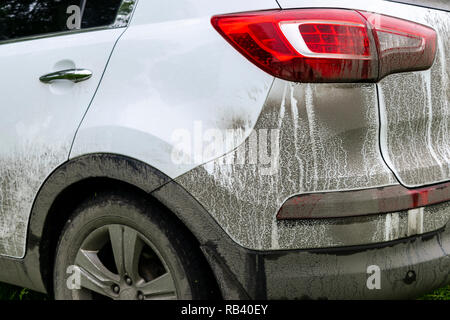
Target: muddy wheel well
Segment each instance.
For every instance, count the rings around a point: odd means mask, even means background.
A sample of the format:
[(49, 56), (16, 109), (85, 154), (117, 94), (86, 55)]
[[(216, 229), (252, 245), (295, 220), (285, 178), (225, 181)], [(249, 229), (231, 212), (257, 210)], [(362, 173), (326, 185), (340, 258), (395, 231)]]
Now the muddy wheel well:
[(214, 292), (218, 295), (214, 298), (220, 298), (220, 292), (215, 279), (213, 273), (200, 248), (200, 244), (196, 238), (192, 233), (178, 218), (175, 214), (165, 207), (157, 200), (141, 189), (133, 185), (117, 180), (106, 178), (90, 178), (75, 183), (62, 191), (57, 197), (53, 203), (46, 217), (39, 249), (40, 257), (40, 271), (48, 293), (49, 295), (53, 295), (53, 273), (56, 248), (59, 237), (64, 227), (70, 216), (78, 206), (91, 197), (95, 197), (97, 193), (102, 192), (115, 191), (119, 190), (125, 192), (132, 193), (137, 196), (149, 199), (152, 204), (160, 207), (167, 212), (167, 217), (171, 219), (171, 223), (179, 224), (181, 228), (185, 231), (186, 235), (193, 246), (198, 248), (198, 253), (203, 261), (205, 269), (205, 276), (209, 278), (215, 287)]

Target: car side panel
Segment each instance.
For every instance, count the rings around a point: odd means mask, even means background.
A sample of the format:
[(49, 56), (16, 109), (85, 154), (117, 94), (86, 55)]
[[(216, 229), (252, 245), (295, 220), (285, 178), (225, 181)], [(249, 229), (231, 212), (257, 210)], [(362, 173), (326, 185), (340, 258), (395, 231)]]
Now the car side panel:
[[(172, 0), (168, 1), (140, 1), (131, 24), (117, 45), (101, 85), (76, 138), (70, 158), (89, 153), (106, 152), (126, 155), (148, 163), (170, 177), (174, 178), (233, 149), (243, 141), (252, 129), (259, 115), (274, 78), (249, 62), (226, 42), (212, 26), (210, 20), (213, 15), (228, 12), (279, 8), (274, 0), (230, 1), (184, 1)], [(240, 131), (240, 136), (224, 136), (223, 148), (206, 152), (211, 141), (207, 138), (209, 129), (216, 130), (234, 129)]]
[[(71, 145), (78, 126), (94, 94), (116, 40), (124, 29), (113, 29), (91, 32), (87, 32), (5, 44), (0, 45), (0, 66), (4, 77), (0, 92), (0, 161), (0, 255), (22, 258), (25, 253), (26, 236), (31, 209), (37, 193), (47, 177), (60, 165), (67, 161)], [(90, 69), (94, 74), (90, 80), (75, 85), (71, 83), (44, 84), (39, 81), (39, 77), (45, 74), (74, 67)]]
[[(195, 169), (175, 179), (201, 203), (236, 242), (249, 249), (266, 250), (335, 247), (383, 242), (410, 236), (409, 226), (412, 222), (412, 215), (406, 211), (360, 217), (328, 219), (313, 219), (286, 221), (276, 221), (277, 211), (287, 198), (295, 194), (362, 189), (399, 184), (382, 159), (379, 147), (379, 126), (376, 84), (294, 84), (281, 80), (276, 80), (260, 117), (250, 137), (234, 151), (216, 160)], [(418, 228), (425, 232), (433, 231), (444, 226), (450, 218), (450, 203), (424, 208), (424, 223)], [(262, 135), (267, 144), (257, 144), (256, 152), (260, 155), (279, 155), (271, 166), (260, 163), (252, 164), (248, 160), (242, 164), (237, 164), (229, 159), (237, 159), (243, 151), (252, 152), (252, 139), (259, 139)]]
[[(157, 16), (169, 3), (150, 10), (149, 4), (141, 2), (132, 25), (122, 38), (112, 58), (103, 83), (77, 136), (71, 157), (93, 152), (112, 152), (127, 155), (146, 162), (173, 178), (197, 198), (236, 242), (250, 249), (286, 249), (343, 246), (388, 241), (408, 236), (409, 212), (401, 212), (342, 220), (330, 219), (307, 221), (276, 221), (275, 216), (282, 203), (293, 195), (313, 192), (340, 191), (387, 186), (399, 183), (390, 162), (383, 159), (385, 149), (379, 139), (380, 131), (389, 129), (384, 118), (379, 117), (378, 84), (293, 84), (276, 79), (271, 88), (272, 79), (242, 57), (211, 28), (209, 20), (213, 14), (261, 9), (263, 4), (252, 8), (246, 1), (241, 7), (232, 1), (232, 7), (217, 8), (196, 6), (188, 1), (181, 3), (192, 5), (186, 14)], [(432, 16), (441, 14), (428, 9), (390, 2), (318, 1), (280, 1), (281, 7), (288, 8), (324, 6), (361, 9), (395, 16), (420, 22), (425, 11)], [(258, 161), (236, 165), (233, 161), (241, 154), (251, 155), (255, 136), (262, 134), (270, 158), (273, 141), (279, 141), (279, 164), (260, 167)], [(219, 152), (204, 157), (202, 152), (211, 142), (201, 135), (210, 128), (224, 131), (240, 129), (240, 135)], [(420, 228), (423, 232), (432, 231), (445, 225), (450, 213), (444, 204), (424, 209), (426, 220)], [(180, 130), (189, 139), (180, 145), (195, 147), (180, 150), (190, 156), (189, 161), (176, 164), (172, 156), (177, 144), (173, 135)], [(133, 79), (117, 85), (116, 78)], [(194, 143), (200, 133), (200, 147)], [(177, 32), (182, 24), (183, 36)]]
[[(434, 27), (439, 35), (439, 46), (436, 61), (432, 70), (387, 76), (380, 84), (354, 85), (329, 84), (290, 84), (276, 79), (254, 131), (256, 136), (263, 130), (279, 129), (279, 135), (279, 165), (274, 175), (263, 175), (260, 167), (250, 164), (230, 165), (227, 159), (238, 157), (239, 149), (180, 177), (176, 180), (196, 197), (224, 228), (235, 241), (248, 248), (266, 250), (328, 247), (365, 244), (393, 240), (409, 236), (407, 226), (414, 222), (415, 211), (408, 211), (355, 218), (276, 221), (277, 211), (286, 199), (295, 194), (362, 189), (401, 183), (411, 186), (440, 182), (450, 179), (448, 171), (450, 145), (448, 107), (449, 94), (447, 68), (447, 27), (450, 22), (446, 12), (384, 1), (363, 2), (347, 1), (326, 1), (280, 0), (282, 8), (321, 7), (339, 7), (366, 10), (411, 20)], [(450, 218), (448, 203), (420, 209), (424, 217), (419, 228), (420, 232), (432, 231), (444, 226)], [(251, 142), (249, 138), (240, 148), (249, 148)]]

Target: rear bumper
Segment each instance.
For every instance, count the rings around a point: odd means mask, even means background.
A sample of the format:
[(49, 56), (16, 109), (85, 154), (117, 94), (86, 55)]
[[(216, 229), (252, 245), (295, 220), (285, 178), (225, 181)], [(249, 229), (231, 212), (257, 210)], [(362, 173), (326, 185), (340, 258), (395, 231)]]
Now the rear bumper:
[[(241, 248), (237, 251), (216, 247), (207, 246), (203, 248), (220, 282), (226, 286), (229, 294), (233, 288), (245, 289), (248, 298), (265, 299), (404, 299), (415, 298), (450, 283), (450, 230), (445, 228), (432, 233), (386, 243), (365, 246), (325, 249), (257, 252)], [(367, 283), (373, 272), (368, 273), (369, 266), (377, 266), (380, 271), (380, 289), (369, 289)], [(222, 259), (231, 268), (224, 271), (224, 263), (216, 263)], [(239, 284), (232, 284), (233, 280), (241, 279)], [(234, 269), (234, 273), (231, 277), (228, 272)], [(369, 281), (372, 285), (377, 282)]]
[[(450, 231), (443, 231), (424, 236), (411, 238), (405, 241), (364, 248), (351, 248), (335, 250), (318, 250), (314, 252), (289, 252), (282, 254), (270, 254), (265, 256), (265, 261), (267, 297), (271, 298), (356, 299), (385, 299), (414, 298), (450, 283)], [(373, 272), (368, 273), (369, 266), (378, 266), (380, 271), (380, 289), (369, 289), (367, 285), (368, 279), (373, 288)]]

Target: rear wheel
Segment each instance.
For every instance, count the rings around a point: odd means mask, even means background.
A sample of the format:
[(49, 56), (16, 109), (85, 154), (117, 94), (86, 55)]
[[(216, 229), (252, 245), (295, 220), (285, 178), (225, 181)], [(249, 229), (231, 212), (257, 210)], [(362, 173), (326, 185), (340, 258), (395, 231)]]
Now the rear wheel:
[(68, 300), (103, 299), (132, 300), (171, 299), (204, 299), (217, 297), (217, 289), (204, 259), (198, 247), (177, 220), (173, 219), (167, 211), (145, 199), (137, 198), (131, 194), (118, 194), (106, 193), (97, 196), (79, 207), (66, 224), (58, 243), (54, 271), (54, 284), (55, 298)]

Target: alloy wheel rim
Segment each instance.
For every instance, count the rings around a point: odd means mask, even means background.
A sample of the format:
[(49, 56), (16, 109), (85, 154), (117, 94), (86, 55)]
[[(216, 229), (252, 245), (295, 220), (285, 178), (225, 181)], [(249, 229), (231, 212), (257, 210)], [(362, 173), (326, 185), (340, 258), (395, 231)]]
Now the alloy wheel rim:
[(144, 300), (177, 299), (177, 292), (174, 280), (167, 264), (160, 253), (152, 242), (136, 230), (128, 226), (119, 224), (110, 224), (99, 228), (90, 233), (83, 242), (77, 253), (74, 264), (79, 276), (79, 287), (72, 291), (72, 298), (77, 299), (102, 299), (127, 300)]

